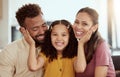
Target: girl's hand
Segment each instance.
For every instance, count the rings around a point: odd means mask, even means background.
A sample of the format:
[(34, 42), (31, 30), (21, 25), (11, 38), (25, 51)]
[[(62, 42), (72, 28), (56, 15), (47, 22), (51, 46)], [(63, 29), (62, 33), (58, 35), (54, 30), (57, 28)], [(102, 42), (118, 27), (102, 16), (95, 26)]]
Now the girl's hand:
[(31, 45), (35, 45), (35, 42), (30, 35), (28, 31), (28, 30), (23, 27), (20, 27), (20, 31), (23, 35), (28, 44), (31, 46)]

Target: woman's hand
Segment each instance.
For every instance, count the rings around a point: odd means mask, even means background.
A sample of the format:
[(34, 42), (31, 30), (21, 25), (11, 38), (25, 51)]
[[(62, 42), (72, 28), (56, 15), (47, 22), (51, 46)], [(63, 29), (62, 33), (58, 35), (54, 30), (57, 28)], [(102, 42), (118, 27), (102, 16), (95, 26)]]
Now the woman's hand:
[(35, 45), (35, 42), (30, 35), (28, 31), (28, 30), (23, 27), (20, 27), (20, 31), (23, 35), (28, 44), (31, 46), (31, 45)]
[(78, 37), (77, 41), (78, 39), (78, 46), (77, 57), (74, 62), (74, 67), (76, 72), (81, 73), (83, 73), (85, 70), (87, 65), (85, 57), (84, 48), (84, 44), (90, 39), (92, 34), (92, 30), (90, 29), (80, 40)]
[(83, 44), (83, 45), (88, 41), (90, 40), (92, 33), (93, 32), (91, 28), (81, 39), (77, 38), (79, 44)]

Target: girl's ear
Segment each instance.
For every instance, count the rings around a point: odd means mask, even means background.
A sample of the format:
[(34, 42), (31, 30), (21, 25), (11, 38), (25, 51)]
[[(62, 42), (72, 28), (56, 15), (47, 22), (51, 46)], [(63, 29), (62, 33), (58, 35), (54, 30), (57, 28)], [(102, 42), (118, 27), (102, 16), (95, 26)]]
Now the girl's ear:
[(92, 27), (92, 31), (95, 32), (98, 28), (98, 24), (97, 24)]

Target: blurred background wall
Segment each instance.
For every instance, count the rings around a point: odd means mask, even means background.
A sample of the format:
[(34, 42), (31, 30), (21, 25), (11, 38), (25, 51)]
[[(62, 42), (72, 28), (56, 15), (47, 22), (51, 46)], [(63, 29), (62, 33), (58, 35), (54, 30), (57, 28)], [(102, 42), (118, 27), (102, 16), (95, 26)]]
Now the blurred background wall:
[(103, 38), (110, 44), (112, 53), (113, 55), (117, 55), (120, 54), (120, 31), (117, 30), (120, 29), (120, 21), (119, 23), (120, 17), (120, 11), (119, 9), (120, 5), (117, 3), (120, 3), (120, 1), (118, 0), (75, 0), (77, 1), (73, 0), (0, 0), (0, 15), (0, 47), (1, 49), (7, 45), (9, 43), (13, 41), (22, 37), (21, 33), (19, 31), (19, 26), (16, 20), (15, 15), (15, 14), (18, 9), (18, 8), (27, 3), (35, 3), (40, 5), (44, 14), (45, 20), (48, 22), (55, 21), (53, 20), (60, 19), (66, 19), (70, 21), (72, 23), (74, 22), (75, 16), (77, 12), (80, 8), (86, 7), (90, 7), (96, 9), (99, 14), (99, 30)]

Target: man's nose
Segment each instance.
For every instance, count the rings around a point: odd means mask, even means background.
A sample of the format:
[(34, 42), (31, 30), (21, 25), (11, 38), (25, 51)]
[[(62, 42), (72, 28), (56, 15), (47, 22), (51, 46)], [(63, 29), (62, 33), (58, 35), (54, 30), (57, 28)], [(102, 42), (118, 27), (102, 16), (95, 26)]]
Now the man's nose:
[(40, 27), (39, 30), (39, 34), (44, 34), (45, 32), (45, 30), (44, 29)]

